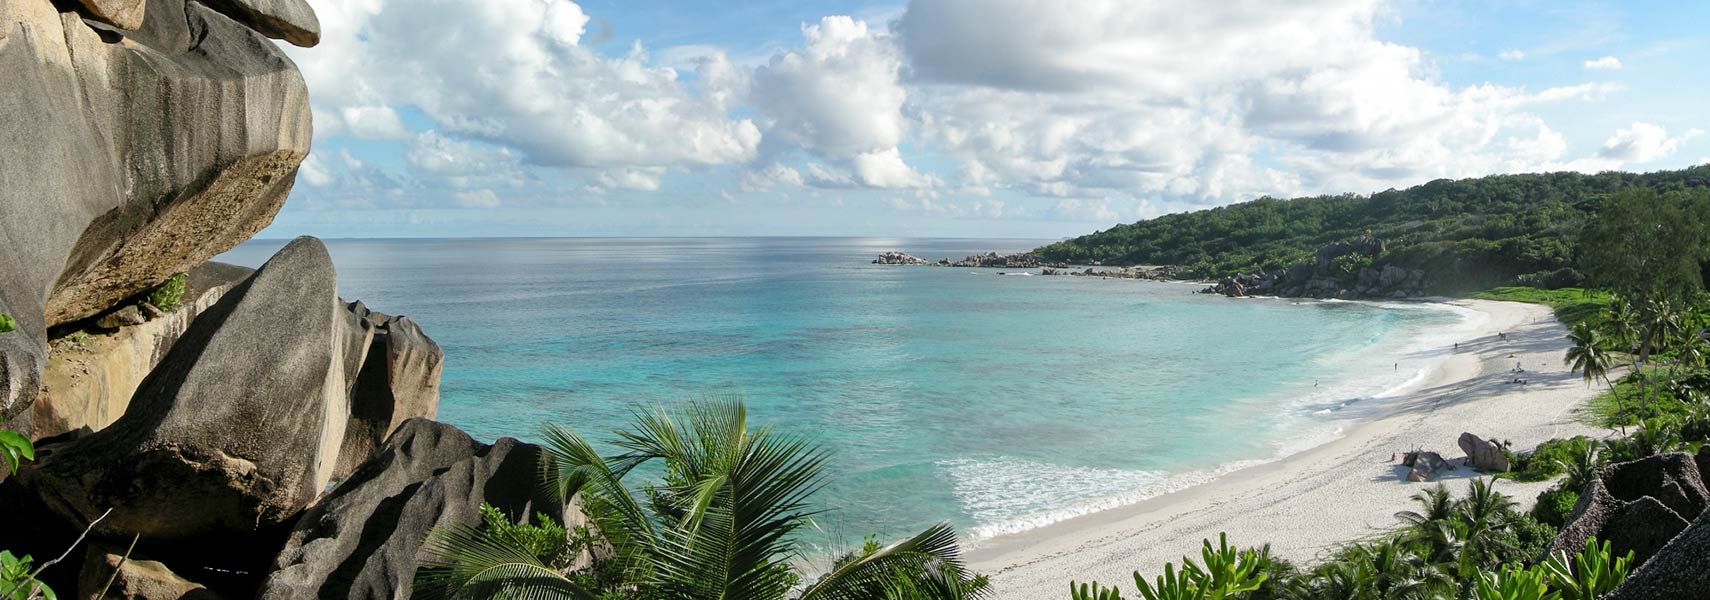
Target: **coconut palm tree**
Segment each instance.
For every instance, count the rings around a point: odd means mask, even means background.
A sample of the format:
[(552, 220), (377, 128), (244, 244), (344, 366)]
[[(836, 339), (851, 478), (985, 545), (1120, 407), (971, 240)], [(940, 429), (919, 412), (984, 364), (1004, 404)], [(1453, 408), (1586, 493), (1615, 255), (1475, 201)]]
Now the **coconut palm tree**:
[[(637, 411), (631, 428), (616, 432), (619, 455), (602, 456), (584, 438), (564, 427), (548, 425), (545, 436), (549, 478), (562, 498), (578, 498), (624, 574), (618, 596), (666, 600), (714, 599), (745, 600), (892, 598), (911, 600), (951, 600), (980, 596), (985, 582), (962, 567), (955, 532), (942, 523), (909, 539), (848, 557), (827, 574), (805, 585), (797, 566), (805, 553), (798, 535), (814, 524), (810, 497), (824, 486), (825, 451), (805, 437), (778, 433), (768, 427), (750, 428), (740, 399), (701, 401)], [(471, 527), (436, 530), (425, 547), (429, 556), (418, 579), (418, 590), (451, 598), (592, 598), (607, 590), (587, 590), (566, 574), (546, 567), (527, 554), (486, 539)], [(665, 473), (661, 485), (632, 488), (625, 477), (651, 463)]]
[(1669, 341), (1678, 337), (1678, 331), (1683, 328), (1684, 321), (1682, 312), (1677, 304), (1666, 299), (1650, 299), (1640, 304), (1634, 314), (1636, 320), (1634, 330), (1637, 334), (1638, 349), (1637, 364), (1641, 369), (1637, 371), (1641, 384), (1641, 419), (1650, 417), (1650, 405), (1655, 393), (1655, 387), (1649, 375), (1643, 371), (1643, 367), (1647, 366), (1653, 354), (1664, 347)]
[(1607, 373), (1613, 361), (1613, 357), (1606, 349), (1606, 344), (1602, 335), (1584, 322), (1575, 324), (1567, 337), (1573, 344), (1567, 351), (1563, 361), (1570, 369), (1581, 373), (1588, 387), (1597, 379), (1601, 379), (1609, 388), (1616, 401), (1618, 412), (1617, 419), (1620, 423), (1622, 434), (1626, 435), (1625, 424), (1626, 412), (1620, 398), (1613, 385), (1607, 378)]

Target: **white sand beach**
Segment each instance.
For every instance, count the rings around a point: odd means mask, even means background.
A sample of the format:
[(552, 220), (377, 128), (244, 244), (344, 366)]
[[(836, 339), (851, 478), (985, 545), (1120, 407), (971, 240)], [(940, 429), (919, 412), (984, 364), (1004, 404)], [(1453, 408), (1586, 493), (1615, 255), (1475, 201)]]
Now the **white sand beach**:
[[(1382, 414), (1353, 414), (1340, 439), (1281, 460), (1237, 471), (1215, 481), (1131, 505), (981, 542), (968, 552), (972, 567), (992, 577), (997, 599), (1065, 599), (1070, 580), (1114, 583), (1133, 594), (1132, 572), (1137, 569), (1150, 578), (1185, 554), (1197, 556), (1200, 540), (1227, 531), (1232, 545), (1270, 544), (1278, 555), (1299, 562), (1311, 562), (1327, 548), (1389, 528), (1396, 523), (1395, 512), (1412, 508), (1411, 496), (1435, 483), (1407, 483), (1404, 468), (1390, 461), (1393, 453), (1420, 446), (1457, 461), (1463, 455), (1455, 443), (1462, 431), (1512, 442), (1515, 450), (1528, 450), (1546, 439), (1583, 434), (1601, 438), (1610, 432), (1577, 423), (1574, 412), (1597, 392), (1562, 364), (1566, 332), (1546, 306), (1458, 299), (1453, 304), (1486, 313), (1489, 320), (1441, 363), (1424, 385), (1365, 410)], [(1497, 487), (1528, 507), (1549, 482), (1523, 484), (1502, 480)], [(1439, 478), (1458, 494), (1477, 473), (1462, 467)], [(1525, 386), (1512, 383), (1517, 362), (1525, 367)], [(1419, 349), (1423, 356), (1443, 349)]]

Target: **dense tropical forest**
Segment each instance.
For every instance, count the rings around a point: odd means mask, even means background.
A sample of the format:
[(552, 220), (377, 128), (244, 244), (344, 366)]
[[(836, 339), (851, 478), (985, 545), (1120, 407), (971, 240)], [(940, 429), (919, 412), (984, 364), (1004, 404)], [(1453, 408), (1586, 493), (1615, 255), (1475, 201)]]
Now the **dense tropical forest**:
[(1113, 228), (1038, 248), (1035, 253), (1057, 261), (1114, 265), (1175, 265), (1187, 277), (1212, 278), (1261, 269), (1273, 272), (1312, 258), (1319, 247), (1369, 234), (1385, 241), (1388, 248), (1377, 264), (1424, 269), (1430, 276), (1430, 292), (1439, 293), (1465, 292), (1514, 283), (1546, 287), (1576, 286), (1581, 280), (1577, 249), (1579, 235), (1612, 198), (1623, 191), (1648, 190), (1668, 198), (1691, 198), (1686, 209), (1699, 218), (1710, 214), (1710, 165), (1644, 174), (1612, 172), (1590, 175), (1571, 173), (1504, 175), (1458, 180), (1439, 180), (1403, 190), (1389, 190), (1365, 196), (1349, 194), (1280, 200), (1268, 197), (1223, 207), (1168, 215)]

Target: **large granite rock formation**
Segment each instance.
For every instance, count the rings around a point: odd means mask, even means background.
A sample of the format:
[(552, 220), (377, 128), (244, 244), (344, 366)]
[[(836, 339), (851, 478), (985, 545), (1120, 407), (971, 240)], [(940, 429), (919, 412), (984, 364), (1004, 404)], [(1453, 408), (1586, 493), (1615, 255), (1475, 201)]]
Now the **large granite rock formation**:
[(1665, 454), (1605, 467), (1597, 478), (1588, 483), (1571, 515), (1547, 551), (1552, 554), (1559, 551), (1576, 552), (1584, 547), (1585, 540), (1591, 537), (1609, 541), (1617, 555), (1633, 550), (1636, 561), (1645, 562), (1710, 507), (1710, 497), (1693, 457), (1686, 454)]
[(330, 598), (409, 598), (421, 546), (431, 528), (455, 524), (472, 525), (479, 523), (478, 505), (486, 501), (513, 516), (547, 514), (561, 523), (580, 524), (579, 511), (561, 504), (539, 483), (541, 448), (505, 437), (492, 445), (480, 444), (454, 427), (422, 419), (407, 420), (372, 458), (302, 516), (268, 575), (258, 597), (269, 600), (313, 597)]
[(1710, 570), (1705, 563), (1710, 557), (1710, 512), (1706, 512), (1681, 533), (1673, 538), (1648, 561), (1631, 571), (1624, 583), (1602, 598), (1602, 600), (1636, 600), (1710, 598)]
[[(185, 0), (10, 0), (0, 4), (0, 115), (0, 212), (0, 250), (10, 266), (0, 273), (0, 312), (16, 318), (20, 330), (0, 337), (0, 419), (22, 413), (37, 395), (46, 354), (46, 328), (96, 315), (178, 272), (184, 272), (243, 241), (268, 224), (285, 199), (311, 140), (310, 113), (303, 79), (287, 56), (250, 27), (284, 35), (286, 22), (306, 31), (308, 10), (299, 0), (213, 2), (228, 14)], [(292, 40), (308, 44), (314, 37), (290, 33)]]
[(1511, 466), (1507, 454), (1492, 440), (1487, 440), (1469, 432), (1464, 432), (1457, 440), (1458, 445), (1467, 457), (1467, 464), (1475, 470), (1488, 473), (1505, 472), (1509, 470)]
[(92, 522), (108, 506), (114, 510), (97, 528), (97, 532), (122, 535), (137, 533), (157, 541), (263, 530), (293, 517), (317, 497), (333, 477), (349, 417), (348, 395), (371, 339), (372, 327), (349, 311), (337, 298), (334, 269), (323, 245), (311, 237), (293, 241), (196, 320), (138, 389), (127, 412), (108, 428), (40, 454), (38, 465), (19, 476), (60, 517), (78, 526)]
[(125, 412), (133, 394), (146, 376), (164, 357), (197, 316), (211, 307), (230, 289), (248, 277), (253, 271), (247, 268), (219, 263), (207, 263), (189, 272), (186, 296), (178, 310), (111, 333), (63, 337), (50, 343), (50, 352), (44, 374), (44, 385), (32, 408), (30, 434), (37, 439), (53, 436), (86, 427), (93, 431), (104, 429)]
[(404, 316), (391, 316), (371, 311), (359, 301), (349, 304), (349, 311), (373, 326), (375, 334), (351, 394), (351, 418), (342, 448), (340, 465), (335, 471), (335, 477), (344, 477), (370, 456), (401, 423), (413, 417), (433, 418), (437, 412), (443, 353), (439, 346), (421, 330), (415, 322)]

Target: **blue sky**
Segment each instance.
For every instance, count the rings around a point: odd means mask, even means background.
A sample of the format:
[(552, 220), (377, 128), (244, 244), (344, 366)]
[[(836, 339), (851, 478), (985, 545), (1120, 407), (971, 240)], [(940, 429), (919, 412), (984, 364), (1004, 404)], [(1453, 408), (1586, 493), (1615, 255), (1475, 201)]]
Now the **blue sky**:
[(829, 235), (1061, 238), (1168, 212), (1199, 209), (1258, 197), (1373, 191), (1450, 177), (1519, 172), (1671, 169), (1710, 161), (1704, 58), (1710, 57), (1710, 2), (1452, 2), (1353, 0), (1256, 1), (916, 0), (909, 2), (709, 2), (620, 0), (311, 0), (324, 26), (320, 47), (287, 50), (304, 72), (315, 113), (316, 140), (292, 196), (265, 237)]

